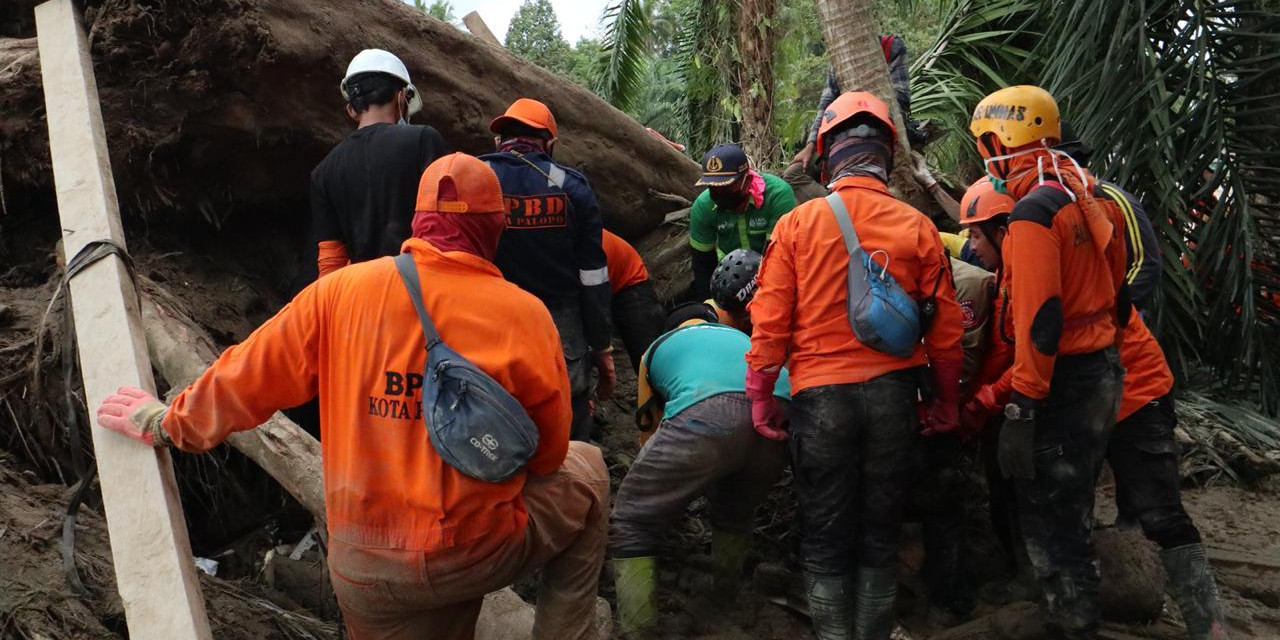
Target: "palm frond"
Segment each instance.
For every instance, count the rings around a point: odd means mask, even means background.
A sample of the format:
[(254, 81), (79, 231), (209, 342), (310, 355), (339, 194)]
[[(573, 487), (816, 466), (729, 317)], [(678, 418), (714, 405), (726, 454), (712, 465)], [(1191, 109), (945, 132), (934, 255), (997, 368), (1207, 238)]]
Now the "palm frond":
[(649, 50), (650, 18), (647, 1), (641, 0), (618, 0), (606, 8), (604, 20), (608, 25), (604, 38), (603, 50), (606, 60), (598, 85), (597, 93), (619, 109), (627, 110), (632, 106), (640, 91), (651, 56)]

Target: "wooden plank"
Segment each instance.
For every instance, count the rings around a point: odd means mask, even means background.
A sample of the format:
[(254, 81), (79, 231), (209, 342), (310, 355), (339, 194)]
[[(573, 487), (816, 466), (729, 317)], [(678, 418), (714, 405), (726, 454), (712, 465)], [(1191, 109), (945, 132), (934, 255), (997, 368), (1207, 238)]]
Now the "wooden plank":
[[(168, 450), (157, 450), (95, 425), (91, 426), (118, 588), (131, 638), (135, 640), (211, 639)], [(35, 13), (50, 146), (65, 252), (72, 257), (91, 241), (106, 240), (125, 246), (87, 38), (71, 0), (52, 0), (37, 6)], [(119, 257), (110, 256), (84, 269), (69, 285), (87, 405), (94, 408), (123, 383), (155, 390), (139, 320), (136, 292)]]
[(502, 48), (503, 45), (488, 27), (481, 17), (475, 10), (463, 16), (463, 23), (472, 34), (481, 40), (488, 43)]

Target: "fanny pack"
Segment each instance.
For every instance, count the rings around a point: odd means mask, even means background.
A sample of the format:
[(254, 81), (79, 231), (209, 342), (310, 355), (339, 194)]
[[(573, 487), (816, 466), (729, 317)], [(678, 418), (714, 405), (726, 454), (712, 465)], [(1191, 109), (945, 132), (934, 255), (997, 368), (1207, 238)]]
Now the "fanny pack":
[(538, 429), (523, 407), (501, 384), (444, 343), (424, 306), (417, 268), (411, 254), (402, 253), (394, 261), (416, 311), (425, 337), (427, 355), (421, 391), (423, 414), (431, 444), (447, 464), (468, 477), (487, 482), (502, 482), (521, 472), (537, 449)]
[[(918, 306), (888, 271), (890, 256), (880, 249), (869, 254), (861, 247), (847, 208), (837, 193), (833, 193), (826, 198), (837, 221), (849, 255), (847, 286), (848, 290), (847, 313), (851, 328), (860, 342), (877, 351), (902, 358), (911, 356), (920, 342), (921, 326)], [(876, 254), (883, 254), (885, 263), (883, 267), (874, 260)]]

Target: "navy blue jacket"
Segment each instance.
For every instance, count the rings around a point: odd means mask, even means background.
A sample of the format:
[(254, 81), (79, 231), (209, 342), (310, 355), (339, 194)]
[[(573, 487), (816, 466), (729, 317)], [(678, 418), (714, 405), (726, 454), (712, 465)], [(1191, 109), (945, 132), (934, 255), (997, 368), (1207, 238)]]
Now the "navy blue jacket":
[(588, 345), (597, 350), (607, 348), (611, 342), (610, 291), (606, 259), (602, 244), (603, 220), (595, 194), (586, 178), (576, 170), (556, 163), (544, 153), (501, 152), (481, 156), (497, 174), (508, 210), (508, 227), (502, 234), (494, 261), (507, 279), (538, 297), (550, 308), (580, 307)]

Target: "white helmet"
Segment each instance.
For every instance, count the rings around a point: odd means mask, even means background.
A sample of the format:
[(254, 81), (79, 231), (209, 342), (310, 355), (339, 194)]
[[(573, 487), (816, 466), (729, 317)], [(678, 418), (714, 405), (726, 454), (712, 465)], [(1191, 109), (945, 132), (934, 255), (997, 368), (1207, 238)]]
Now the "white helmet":
[(340, 84), (340, 90), (344, 99), (349, 99), (346, 87), (346, 81), (357, 74), (373, 72), (387, 74), (404, 81), (409, 95), (409, 114), (416, 114), (421, 110), (422, 102), (420, 95), (412, 83), (407, 68), (399, 58), (386, 50), (378, 49), (365, 49), (357, 54), (350, 62), (345, 76)]

